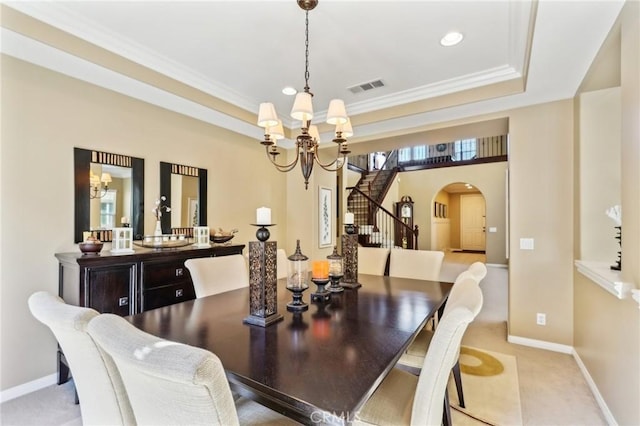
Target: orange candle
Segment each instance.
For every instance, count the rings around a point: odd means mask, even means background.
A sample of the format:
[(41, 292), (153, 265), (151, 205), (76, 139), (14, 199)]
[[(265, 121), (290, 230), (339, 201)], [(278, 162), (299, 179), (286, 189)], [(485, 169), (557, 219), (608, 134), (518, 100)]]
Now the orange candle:
[(321, 260), (317, 261), (312, 261), (312, 278), (321, 279), (328, 279), (329, 273), (329, 264), (328, 260)]

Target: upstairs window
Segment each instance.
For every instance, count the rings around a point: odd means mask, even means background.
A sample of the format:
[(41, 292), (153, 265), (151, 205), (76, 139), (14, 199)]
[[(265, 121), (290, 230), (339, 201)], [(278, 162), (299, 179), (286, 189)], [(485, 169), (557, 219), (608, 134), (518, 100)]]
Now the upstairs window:
[(454, 154), (453, 159), (456, 161), (470, 160), (476, 158), (477, 154), (477, 139), (473, 138), (474, 139), (469, 139), (459, 140), (454, 142)]
[(398, 161), (401, 162), (407, 162), (411, 160), (411, 152), (412, 148), (408, 147), (410, 148), (403, 148), (399, 149), (398, 154)]
[(402, 148), (398, 150), (398, 162), (400, 163), (404, 162), (419, 161), (424, 160), (428, 158), (428, 151), (426, 145), (421, 145), (412, 147)]

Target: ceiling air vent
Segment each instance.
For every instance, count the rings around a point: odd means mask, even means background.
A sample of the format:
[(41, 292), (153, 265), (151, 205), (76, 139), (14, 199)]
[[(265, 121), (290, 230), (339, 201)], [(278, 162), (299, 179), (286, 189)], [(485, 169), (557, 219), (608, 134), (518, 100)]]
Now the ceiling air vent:
[(362, 92), (371, 90), (377, 88), (384, 87), (384, 84), (382, 80), (381, 81), (380, 79), (372, 81), (356, 85), (348, 88), (348, 90), (355, 94)]

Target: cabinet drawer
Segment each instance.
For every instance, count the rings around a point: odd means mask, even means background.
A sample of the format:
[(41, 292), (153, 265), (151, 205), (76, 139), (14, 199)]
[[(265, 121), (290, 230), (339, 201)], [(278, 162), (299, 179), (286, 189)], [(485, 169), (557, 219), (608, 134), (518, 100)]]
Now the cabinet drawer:
[(162, 287), (154, 288), (143, 293), (143, 311), (165, 306), (184, 301), (195, 299), (195, 292), (193, 286), (190, 282), (185, 282), (185, 283)]
[(184, 260), (174, 260), (176, 261), (162, 262), (142, 262), (142, 287), (143, 291), (159, 287), (175, 284), (187, 283), (190, 284), (191, 280), (188, 270), (184, 265)]

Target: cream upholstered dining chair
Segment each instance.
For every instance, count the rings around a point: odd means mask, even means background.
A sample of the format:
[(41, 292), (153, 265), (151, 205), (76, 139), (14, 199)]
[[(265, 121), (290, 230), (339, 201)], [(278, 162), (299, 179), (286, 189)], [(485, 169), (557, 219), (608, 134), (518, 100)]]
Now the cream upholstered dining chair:
[(122, 317), (111, 314), (102, 314), (89, 323), (88, 331), (103, 352), (105, 357), (112, 359), (120, 372), (138, 425), (190, 425), (203, 424), (229, 426), (248, 422), (252, 424), (297, 424), (278, 413), (242, 397), (235, 403), (220, 359), (212, 352), (199, 348), (159, 338), (138, 329)]
[(135, 425), (136, 423), (120, 374), (114, 364), (108, 360), (103, 359), (97, 346), (86, 330), (89, 323), (100, 314), (95, 310), (66, 304), (64, 300), (45, 291), (39, 291), (31, 295), (28, 300), (28, 305), (33, 316), (51, 329), (61, 348), (69, 365), (80, 403), (80, 408), (83, 425)]
[(488, 271), (486, 265), (482, 262), (473, 262), (470, 266), (466, 269), (478, 279), (478, 282), (481, 282), (486, 276)]
[(462, 338), (469, 324), (475, 317), (481, 308), (483, 300), (481, 289), (471, 280), (467, 281), (472, 283), (444, 315), (436, 330), (426, 355), (419, 376), (397, 368), (390, 372), (356, 416), (354, 424), (367, 425), (433, 425), (451, 425), (448, 397), (446, 389), (451, 369), (458, 358)]
[(389, 276), (396, 277), (439, 281), (442, 265), (444, 258), (444, 252), (440, 251), (400, 249), (390, 249), (390, 255)]
[(358, 246), (358, 274), (365, 274), (381, 276), (384, 275), (389, 255), (390, 250), (389, 248), (367, 247)]
[(212, 257), (195, 258), (186, 260), (185, 265), (189, 271), (193, 282), (196, 297), (200, 298), (240, 288), (249, 286), (249, 277), (247, 265), (244, 256), (238, 254), (235, 255)]
[[(458, 299), (467, 291), (469, 286), (479, 286), (479, 284), (486, 274), (486, 268), (483, 263), (478, 262), (476, 266), (460, 273), (456, 279), (447, 299), (443, 315), (456, 304)], [(424, 327), (419, 333), (409, 347), (401, 357), (397, 364), (414, 368), (421, 368), (429, 346), (433, 337), (434, 331)], [(459, 405), (464, 408), (465, 406), (464, 396), (459, 362), (457, 360), (452, 369), (458, 396)], [(475, 315), (479, 314), (476, 311)]]

